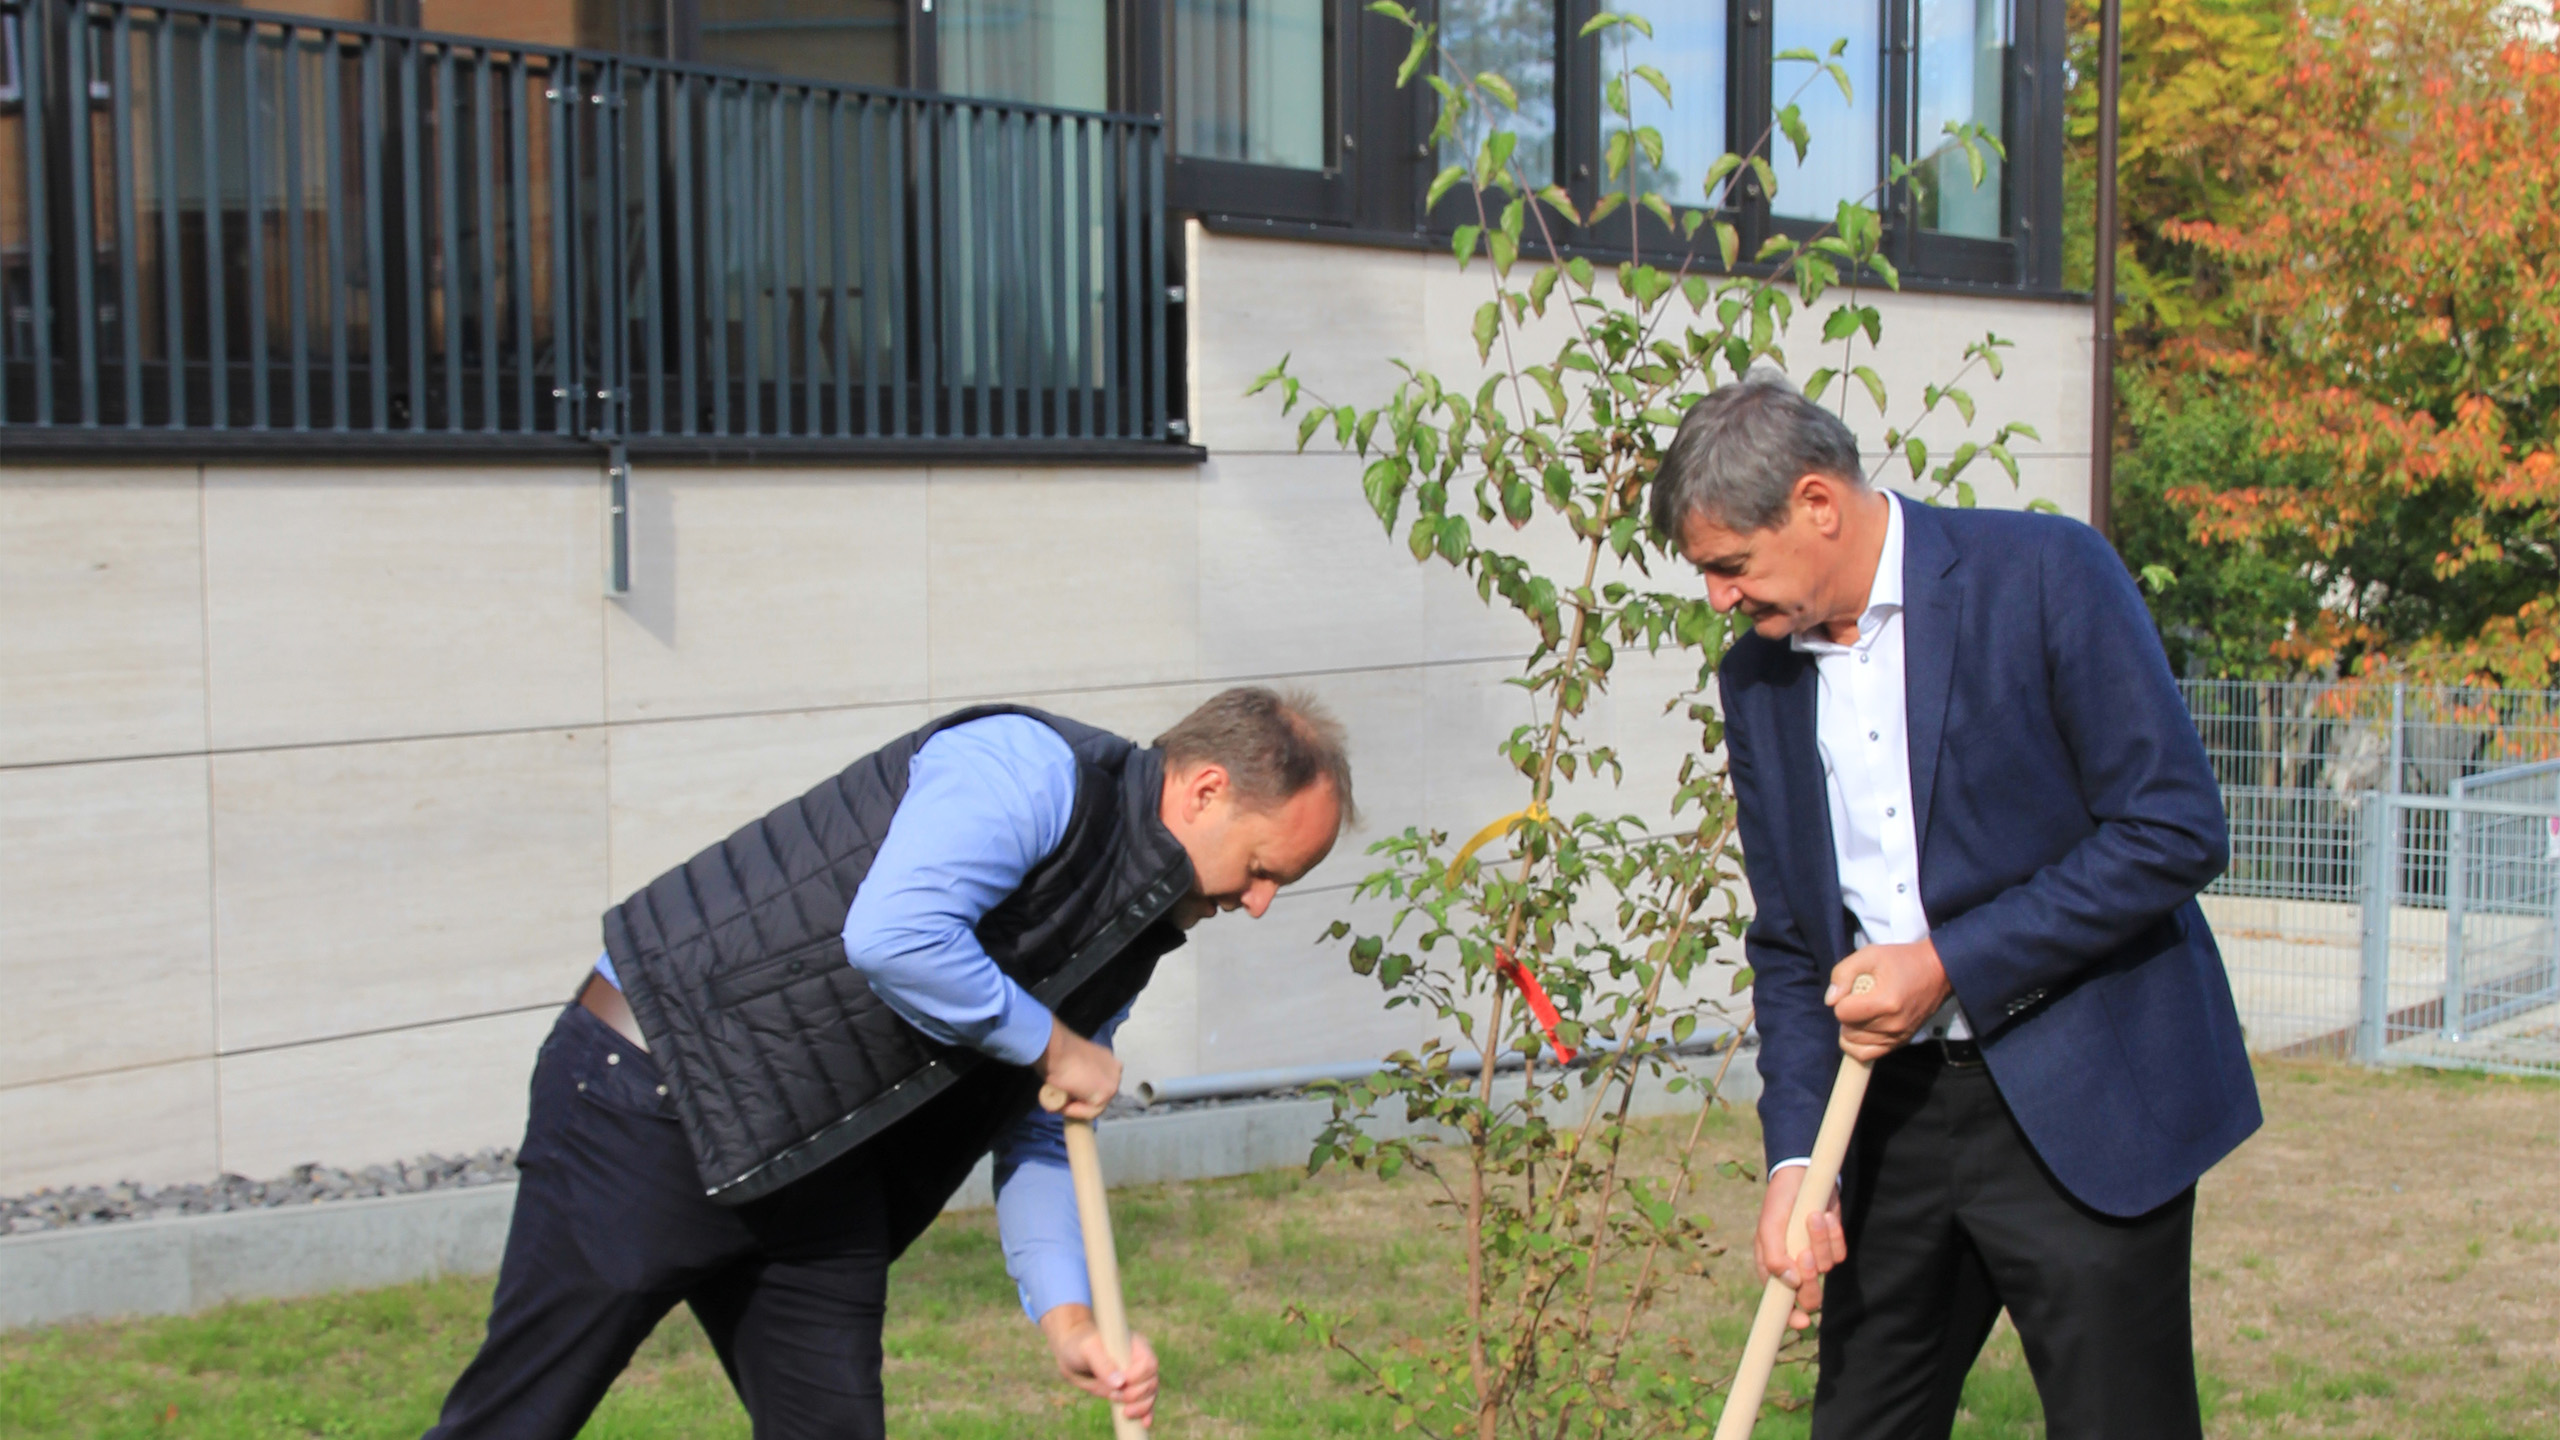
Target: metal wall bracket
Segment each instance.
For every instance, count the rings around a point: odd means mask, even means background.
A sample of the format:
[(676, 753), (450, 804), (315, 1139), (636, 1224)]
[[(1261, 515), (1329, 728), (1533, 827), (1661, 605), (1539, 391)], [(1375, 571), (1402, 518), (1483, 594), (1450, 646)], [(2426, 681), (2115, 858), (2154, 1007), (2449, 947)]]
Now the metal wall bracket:
[(619, 597), (629, 594), (631, 573), (630, 504), (629, 486), (630, 470), (625, 447), (615, 443), (608, 449), (607, 486), (607, 506), (608, 534), (606, 592), (609, 596)]

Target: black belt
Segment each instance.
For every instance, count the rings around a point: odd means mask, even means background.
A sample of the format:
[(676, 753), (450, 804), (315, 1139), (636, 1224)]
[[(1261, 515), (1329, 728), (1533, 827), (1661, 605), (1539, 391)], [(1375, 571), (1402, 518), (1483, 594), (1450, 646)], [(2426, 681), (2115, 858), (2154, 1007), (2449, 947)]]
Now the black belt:
[(1974, 1068), (1983, 1065), (1982, 1049), (1975, 1040), (1949, 1038), (1941, 1036), (1906, 1045), (1897, 1050), (1892, 1057), (1901, 1063), (1936, 1068)]

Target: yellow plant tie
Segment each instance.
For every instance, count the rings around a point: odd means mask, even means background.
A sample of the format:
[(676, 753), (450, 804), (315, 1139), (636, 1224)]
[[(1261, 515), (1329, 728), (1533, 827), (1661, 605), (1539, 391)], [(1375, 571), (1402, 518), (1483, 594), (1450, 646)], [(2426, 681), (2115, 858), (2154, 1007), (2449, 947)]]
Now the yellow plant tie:
[(1479, 849), (1507, 834), (1515, 824), (1524, 820), (1541, 825), (1549, 819), (1549, 812), (1542, 802), (1508, 814), (1483, 827), (1461, 846), (1448, 867), (1451, 883), (1455, 884), (1455, 876)]

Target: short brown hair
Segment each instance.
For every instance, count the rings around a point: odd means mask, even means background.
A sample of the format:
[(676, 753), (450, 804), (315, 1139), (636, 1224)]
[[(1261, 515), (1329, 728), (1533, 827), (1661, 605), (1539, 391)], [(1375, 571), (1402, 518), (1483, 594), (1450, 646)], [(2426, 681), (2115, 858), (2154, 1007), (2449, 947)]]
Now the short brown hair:
[(1226, 689), (1198, 707), (1155, 741), (1169, 769), (1214, 762), (1228, 772), (1242, 801), (1255, 810), (1273, 808), (1321, 781), (1330, 785), (1346, 828), (1358, 822), (1344, 727), (1321, 703), (1303, 691), (1280, 692), (1258, 685)]

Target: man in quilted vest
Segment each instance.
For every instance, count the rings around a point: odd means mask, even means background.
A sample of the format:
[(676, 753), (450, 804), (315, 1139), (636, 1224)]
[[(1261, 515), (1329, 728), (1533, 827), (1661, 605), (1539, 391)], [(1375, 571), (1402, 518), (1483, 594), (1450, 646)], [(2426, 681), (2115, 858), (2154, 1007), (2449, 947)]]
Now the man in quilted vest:
[(981, 1157), (993, 1153), (1001, 1245), (1023, 1301), (1066, 1380), (1144, 1421), (1156, 1397), (1156, 1360), (1140, 1337), (1125, 1368), (1111, 1363), (1094, 1324), (1059, 1119), (1033, 1102), (1044, 1083), (1067, 1095), (1066, 1116), (1096, 1118), (1120, 1087), (1110, 1038), (1157, 963), (1198, 921), (1227, 910), (1262, 916), (1280, 889), (1312, 871), (1356, 814), (1341, 726), (1308, 698), (1246, 686), (1217, 695), (1148, 747), (1024, 706), (983, 706), (944, 717), (886, 746), (667, 874), (605, 916), (606, 950), (543, 1046), (535, 1070), (518, 1197), (485, 1344), (451, 1390), (432, 1437), (571, 1437), (638, 1347), (677, 1302), (693, 1307), (761, 1437), (882, 1436), (881, 1338), (889, 1263), (926, 1227)]

